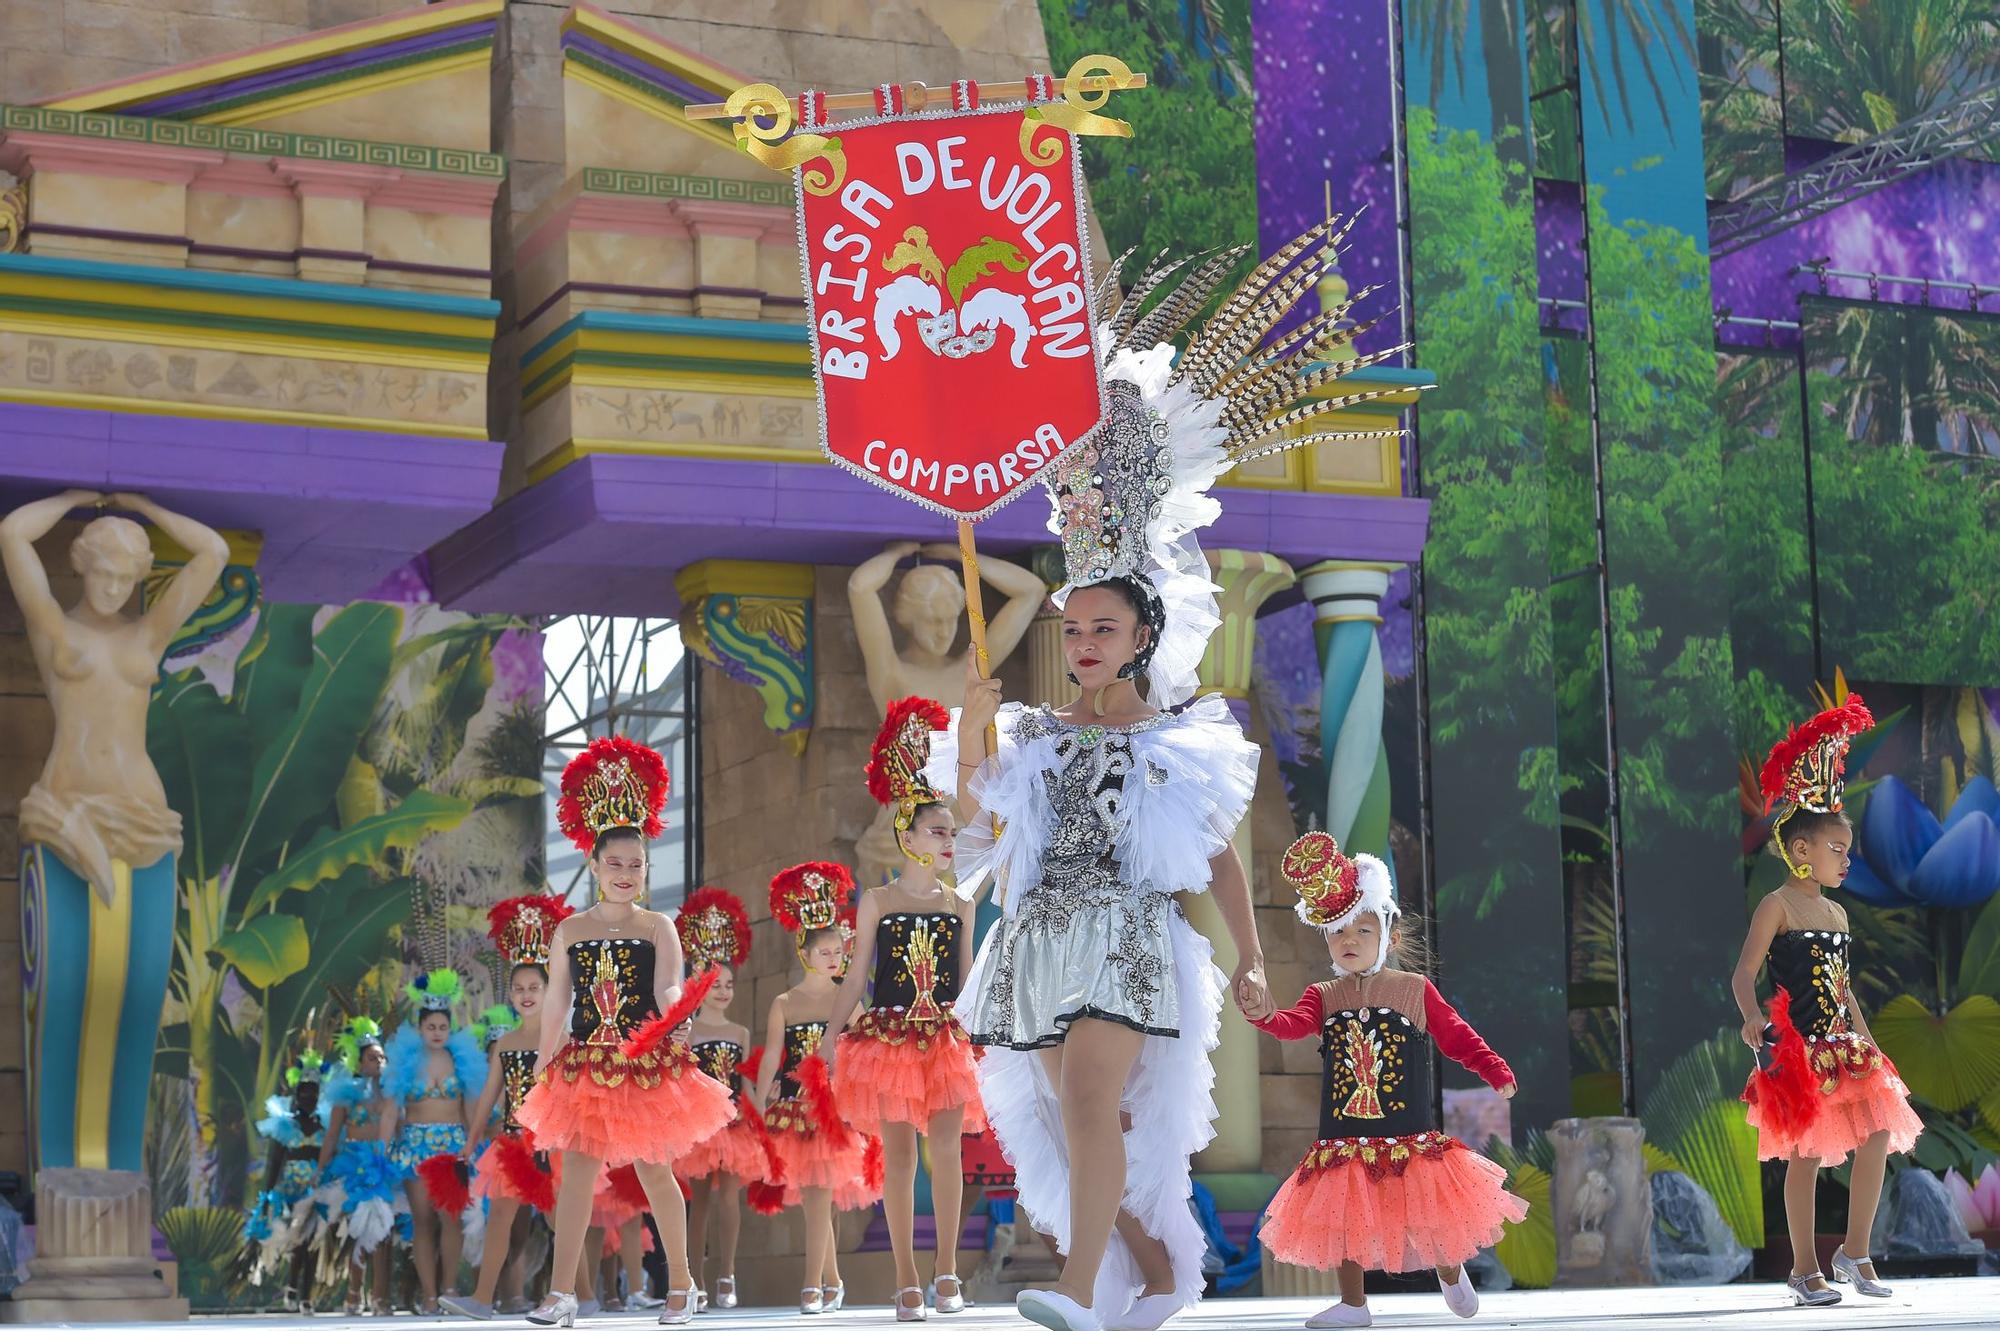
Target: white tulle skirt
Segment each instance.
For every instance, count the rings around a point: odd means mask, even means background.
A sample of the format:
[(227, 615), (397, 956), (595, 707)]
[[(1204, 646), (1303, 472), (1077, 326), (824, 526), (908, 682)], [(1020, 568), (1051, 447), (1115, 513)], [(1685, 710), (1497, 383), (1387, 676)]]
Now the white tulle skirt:
[[(1166, 913), (1172, 983), (1179, 1023), (1178, 1036), (1147, 1035), (1121, 1102), (1132, 1123), (1125, 1136), (1126, 1182), (1122, 1206), (1167, 1247), (1182, 1308), (1200, 1301), (1206, 1240), (1191, 1210), (1190, 1157), (1212, 1141), (1217, 1110), (1212, 1093), (1215, 1073), (1209, 1056), (1219, 1042), (1220, 1014), (1227, 978), (1213, 963), (1211, 946), (1176, 909)], [(1020, 1202), (1037, 1228), (1054, 1236), (1061, 1252), (1071, 1249), (1069, 1163), (1058, 1101), (1037, 1052), (992, 1045), (979, 1061), (979, 1078), (987, 1115), (1005, 1155), (1015, 1168)], [(1130, 1249), (1114, 1230), (1095, 1287), (1094, 1310), (1106, 1323), (1120, 1317), (1145, 1283)], [(997, 927), (986, 939), (962, 989), (965, 1006), (992, 985), (1003, 932)]]

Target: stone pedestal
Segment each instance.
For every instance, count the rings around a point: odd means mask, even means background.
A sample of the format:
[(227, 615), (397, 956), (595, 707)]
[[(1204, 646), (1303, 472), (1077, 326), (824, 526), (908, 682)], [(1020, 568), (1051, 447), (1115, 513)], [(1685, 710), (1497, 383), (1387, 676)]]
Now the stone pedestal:
[(12, 1302), (0, 1303), (0, 1322), (38, 1324), (186, 1320), (188, 1302), (175, 1297), (159, 1274), (152, 1252), (150, 1184), (139, 1172), (51, 1168), (41, 1170), (36, 1178), (37, 1254), (29, 1263), (29, 1279), (13, 1292)]
[(1549, 1134), (1556, 1152), (1551, 1194), (1557, 1249), (1556, 1287), (1640, 1286), (1653, 1284), (1651, 1257), (1652, 1207), (1642, 1150), (1644, 1130), (1639, 1120), (1631, 1118), (1593, 1118), (1558, 1120)]

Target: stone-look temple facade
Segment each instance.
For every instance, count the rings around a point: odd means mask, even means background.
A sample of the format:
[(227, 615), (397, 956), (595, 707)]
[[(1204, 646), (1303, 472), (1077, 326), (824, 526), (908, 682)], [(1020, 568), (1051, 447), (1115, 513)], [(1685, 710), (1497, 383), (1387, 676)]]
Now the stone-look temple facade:
[[(704, 878), (741, 894), (759, 928), (734, 1015), (754, 1028), (796, 965), (763, 900), (771, 872), (808, 857), (848, 860), (875, 812), (860, 773), (878, 719), (847, 612), (847, 572), (893, 539), (950, 540), (945, 525), (819, 461), (789, 181), (736, 151), (726, 122), (687, 122), (680, 110), (752, 80), (847, 91), (886, 81), (1006, 80), (1051, 67), (1034, 0), (888, 0), (860, 5), (623, 0), (611, 5), (455, 0), (418, 8), (384, 0), (10, 0), (0, 10), (5, 105), (0, 114), (0, 489), (11, 504), (68, 486), (140, 490), (233, 534), (270, 599), (342, 603), (420, 555), (438, 602), (474, 611), (681, 616), (689, 644), (713, 668), (700, 697)], [(1394, 444), (1376, 453), (1276, 456), (1229, 478), (1223, 520), (1207, 537), (1226, 612), (1203, 676), (1246, 720), (1255, 616), (1276, 597), (1309, 596), (1321, 612), (1321, 650), (1365, 690), (1376, 603), (1390, 569), (1419, 555), (1427, 506), (1404, 497)], [(1226, 1210), (1256, 1206), (1312, 1135), (1318, 1069), (1311, 1045), (1256, 1041), (1232, 1012), (1217, 1062), (1221, 1136), (1199, 1165)], [(50, 718), (10, 601), (0, 621), (0, 968), (20, 960), (13, 809), (47, 754)], [(1244, 832), (1275, 995), (1288, 1002), (1321, 962), (1305, 954), (1275, 869), (1292, 821), (1270, 759)], [(0, 985), (0, 1169), (27, 1171), (18, 990)], [(793, 1214), (745, 1226), (745, 1301), (789, 1298), (802, 1226)], [(1064, 687), (1047, 615), (1004, 671), (1010, 697), (1055, 699)], [(1046, 540), (1044, 505), (1031, 496), (981, 526), (982, 552), (1021, 560)], [(1343, 733), (1341, 710), (1325, 719), (1326, 745), (1368, 781), (1380, 735)], [(1198, 926), (1223, 937), (1206, 900), (1190, 905)], [(1375, 370), (1384, 385), (1414, 385), (1415, 371)]]

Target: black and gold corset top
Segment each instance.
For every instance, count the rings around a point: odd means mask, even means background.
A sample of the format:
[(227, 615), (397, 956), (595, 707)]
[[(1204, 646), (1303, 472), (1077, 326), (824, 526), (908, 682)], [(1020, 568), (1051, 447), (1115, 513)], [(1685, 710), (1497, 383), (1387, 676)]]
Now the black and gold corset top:
[(744, 1047), (730, 1040), (717, 1039), (698, 1042), (691, 1045), (691, 1052), (701, 1071), (730, 1088), (732, 1092), (740, 1089), (737, 1069), (745, 1053)]
[(520, 1126), (515, 1118), (516, 1111), (535, 1083), (537, 1051), (533, 1049), (499, 1051), (498, 1057), (502, 1082), (501, 1095), (502, 1125), (509, 1130), (517, 1130)]
[(959, 955), (960, 918), (951, 912), (889, 913), (877, 925), (871, 1007), (904, 1009), (913, 1021), (940, 1021), (945, 1014), (942, 1006), (955, 1000), (960, 992)]
[(1350, 1007), (1328, 1013), (1323, 1017), (1321, 1049), (1323, 1068), (1319, 1138), (1326, 1139), (1412, 1135), (1436, 1127), (1431, 1095), (1432, 1049), (1430, 1037), (1394, 1007)]
[(655, 947), (649, 939), (603, 939), (572, 942), (568, 946), (574, 996), (571, 1024), (572, 1038), (586, 1044), (619, 1044), (647, 1020), (658, 1014), (654, 991)]
[(822, 1021), (811, 1021), (786, 1025), (784, 1033), (783, 1057), (779, 1067), (779, 1099), (790, 1099), (798, 1096), (802, 1088), (792, 1074), (806, 1058), (818, 1052), (826, 1031), (826, 1023)]
[(1785, 930), (1774, 935), (1768, 953), (1768, 968), (1772, 984), (1787, 991), (1792, 1022), (1805, 1039), (1822, 1040), (1853, 1031), (1848, 1009), (1850, 936), (1847, 932), (1824, 930)]

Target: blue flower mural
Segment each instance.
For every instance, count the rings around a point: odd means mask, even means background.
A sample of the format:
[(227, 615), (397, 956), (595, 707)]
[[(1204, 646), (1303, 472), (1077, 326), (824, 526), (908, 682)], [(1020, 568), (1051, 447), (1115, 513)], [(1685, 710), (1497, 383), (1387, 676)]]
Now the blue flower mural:
[(1994, 820), (2000, 812), (2000, 791), (1983, 775), (1969, 780), (1941, 822), (1899, 778), (1885, 775), (1871, 790), (1859, 824), (1857, 854), (1843, 888), (1858, 899), (1876, 906), (1918, 905), (1948, 909), (1975, 909), (2000, 891), (2000, 827)]

